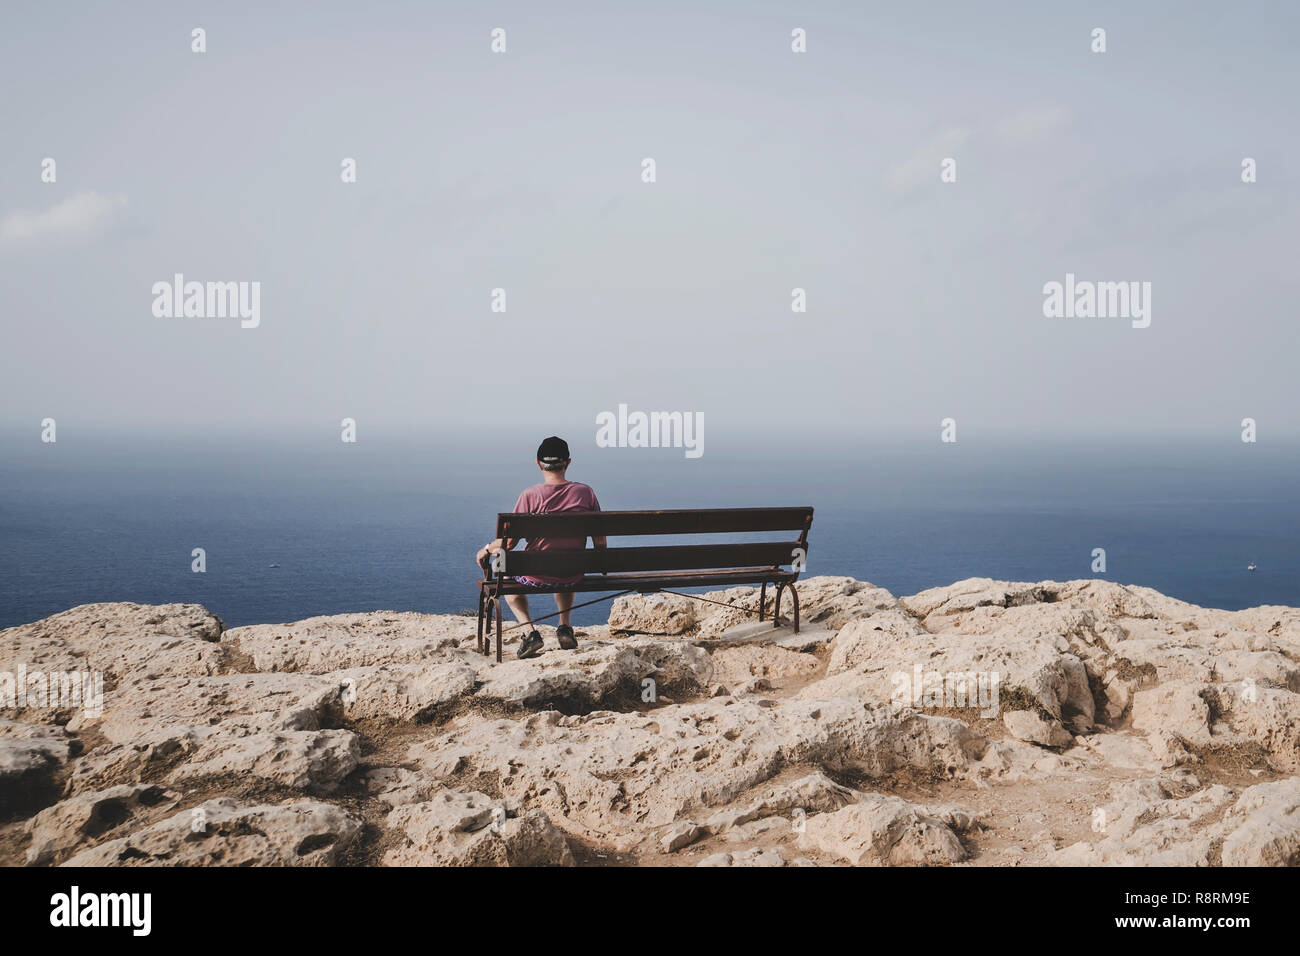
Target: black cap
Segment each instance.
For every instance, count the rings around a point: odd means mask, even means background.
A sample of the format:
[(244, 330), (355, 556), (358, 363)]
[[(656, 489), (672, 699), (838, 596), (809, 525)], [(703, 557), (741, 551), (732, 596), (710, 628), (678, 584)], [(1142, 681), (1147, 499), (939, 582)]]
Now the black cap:
[(552, 436), (545, 439), (537, 449), (537, 459), (544, 464), (559, 464), (569, 460), (570, 456), (568, 445), (562, 438)]

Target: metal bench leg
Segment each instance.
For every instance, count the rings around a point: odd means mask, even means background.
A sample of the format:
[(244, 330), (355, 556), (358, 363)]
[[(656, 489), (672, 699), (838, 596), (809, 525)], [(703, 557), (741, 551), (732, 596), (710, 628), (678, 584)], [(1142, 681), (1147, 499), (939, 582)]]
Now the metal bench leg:
[(767, 584), (766, 582), (762, 582), (760, 595), (759, 618), (760, 623), (765, 620), (764, 615), (765, 599)]
[(794, 633), (798, 634), (800, 629), (800, 619), (799, 602), (797, 590), (792, 584), (790, 588), (794, 612)]
[(502, 601), (499, 595), (496, 601), (496, 610), (495, 614), (496, 620), (496, 660), (499, 664), (502, 660), (502, 609), (501, 607)]
[(482, 653), (483, 630), (484, 620), (484, 594), (481, 588), (478, 598), (477, 625), (476, 648), (476, 652)]
[(780, 624), (780, 617), (779, 612), (782, 595), (785, 586), (782, 582), (777, 584), (774, 606), (774, 609), (772, 617), (774, 629), (779, 628)]

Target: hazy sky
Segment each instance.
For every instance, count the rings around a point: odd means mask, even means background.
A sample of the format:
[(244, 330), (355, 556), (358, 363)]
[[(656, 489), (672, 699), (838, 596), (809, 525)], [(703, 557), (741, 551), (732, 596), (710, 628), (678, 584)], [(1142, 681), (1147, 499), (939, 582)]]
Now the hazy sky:
[[(345, 416), (376, 432), (519, 428), (580, 438), (601, 411), (618, 408), (703, 412), (709, 437), (814, 428), (849, 437), (874, 430), (933, 430), (951, 415), (962, 435), (1199, 432), (1235, 440), (1243, 416), (1258, 419), (1260, 438), (1300, 433), (1296, 366), (1300, 157), (1295, 5), (1280, 3), (511, 2), (507, 3), (9, 3), (0, 30), (0, 368), (1, 424), (37, 430), (47, 416), (69, 430), (168, 427), (196, 433), (272, 427), (334, 431)], [(180, 272), (188, 279), (261, 282), (260, 327), (244, 330), (236, 319), (155, 318), (151, 286)], [(1151, 282), (1151, 327), (1137, 330), (1125, 318), (1044, 318), (1042, 286), (1070, 272), (1085, 280)], [(1258, 183), (1241, 182), (1242, 158), (1258, 161)], [(206, 29), (207, 53), (191, 53), (192, 28)], [(791, 312), (792, 288), (807, 290), (807, 313)], [(340, 181), (343, 158), (356, 158), (358, 182)], [(956, 159), (957, 182), (939, 181), (943, 158)], [(791, 52), (792, 29), (807, 30), (807, 53)], [(505, 288), (508, 312), (491, 312), (492, 289)], [(1091, 52), (1093, 28), (1106, 29), (1106, 53)], [(40, 181), (44, 158), (56, 159), (57, 182)], [(506, 30), (507, 53), (490, 51), (495, 27)], [(657, 182), (642, 182), (644, 158), (655, 159)]]

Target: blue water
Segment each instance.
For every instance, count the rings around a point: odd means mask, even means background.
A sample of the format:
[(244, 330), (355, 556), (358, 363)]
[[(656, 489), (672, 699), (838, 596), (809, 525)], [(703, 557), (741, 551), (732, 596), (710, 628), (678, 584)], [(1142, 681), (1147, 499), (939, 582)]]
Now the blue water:
[[(0, 627), (28, 622), (81, 603), (102, 601), (201, 602), (232, 626), (370, 609), (452, 612), (474, 607), (478, 574), (471, 555), (492, 536), (494, 515), (511, 507), (520, 488), (537, 480), (530, 456), (536, 436), (510, 436), (492, 445), (454, 437), (371, 440), (345, 446), (330, 432), (313, 445), (299, 438), (71, 435), (62, 425), (57, 445), (43, 445), (30, 434), (0, 436)], [(600, 449), (571, 437), (576, 462), (569, 477), (593, 484), (605, 509), (795, 505), (815, 506), (807, 574), (851, 574), (902, 595), (976, 575), (1024, 581), (1094, 577), (1147, 586), (1197, 604), (1230, 609), (1266, 604), (1300, 605), (1300, 459), (1295, 452), (1233, 442), (1099, 443), (902, 441), (811, 437), (770, 447), (766, 440), (712, 444), (699, 460), (685, 460), (680, 450)], [(578, 623), (601, 623), (607, 604), (577, 612)], [(1093, 575), (1091, 551), (1106, 548), (1107, 573)], [(206, 549), (207, 573), (191, 572), (191, 550)]]

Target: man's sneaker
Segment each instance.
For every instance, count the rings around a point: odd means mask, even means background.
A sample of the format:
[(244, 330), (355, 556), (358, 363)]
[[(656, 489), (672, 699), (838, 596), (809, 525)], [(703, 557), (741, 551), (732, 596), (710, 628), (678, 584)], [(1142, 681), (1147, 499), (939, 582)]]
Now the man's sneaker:
[(517, 657), (520, 659), (525, 659), (537, 656), (541, 651), (543, 647), (543, 640), (540, 634), (534, 629), (522, 640), (517, 651)]
[(578, 645), (574, 632), (571, 626), (567, 625), (562, 625), (557, 628), (556, 635), (559, 645), (562, 649), (571, 650), (576, 649)]

